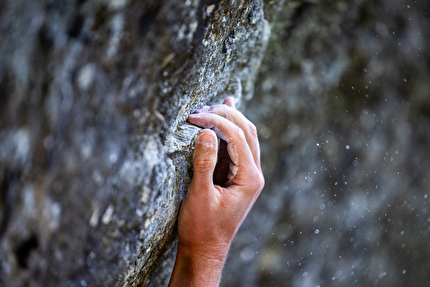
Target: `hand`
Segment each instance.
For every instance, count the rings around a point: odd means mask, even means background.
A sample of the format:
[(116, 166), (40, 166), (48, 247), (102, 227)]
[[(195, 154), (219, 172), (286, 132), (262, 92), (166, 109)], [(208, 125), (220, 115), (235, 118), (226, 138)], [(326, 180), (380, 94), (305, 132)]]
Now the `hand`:
[[(230, 244), (239, 227), (260, 193), (264, 185), (264, 179), (261, 171), (259, 145), (255, 126), (234, 108), (234, 99), (228, 96), (222, 105), (206, 106), (198, 110), (188, 118), (188, 122), (206, 128), (199, 133), (196, 141), (193, 161), (194, 167), (194, 175), (179, 214), (178, 225), (179, 238), (177, 258), (171, 280), (170, 286), (217, 286)], [(216, 133), (221, 138), (218, 151)]]

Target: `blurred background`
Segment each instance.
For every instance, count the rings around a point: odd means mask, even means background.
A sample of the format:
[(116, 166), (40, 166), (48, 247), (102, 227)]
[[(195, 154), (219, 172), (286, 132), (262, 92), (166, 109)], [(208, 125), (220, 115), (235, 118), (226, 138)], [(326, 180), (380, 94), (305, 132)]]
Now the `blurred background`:
[(262, 147), (261, 156), (267, 185), (236, 238), (224, 271), (222, 286), (428, 286), (430, 278), (428, 234), (430, 230), (430, 171), (429, 167), (430, 153), (430, 4), (426, 1), (362, 1), (265, 1), (265, 16), (270, 22), (272, 33), (267, 52), (257, 80), (255, 97), (245, 107), (246, 116), (257, 125)]
[[(167, 285), (174, 260), (176, 215), (190, 179), (192, 144), (198, 129), (185, 124), (188, 114), (213, 99), (225, 97), (232, 85), (236, 96), (243, 98), (241, 109), (258, 128), (266, 186), (234, 240), (220, 286), (430, 286), (430, 248), (427, 240), (430, 230), (430, 85), (430, 2), (423, 0), (224, 0), (69, 0), (0, 0), (0, 286), (108, 286)], [(270, 25), (271, 35), (257, 78), (254, 74), (265, 50), (266, 24)]]

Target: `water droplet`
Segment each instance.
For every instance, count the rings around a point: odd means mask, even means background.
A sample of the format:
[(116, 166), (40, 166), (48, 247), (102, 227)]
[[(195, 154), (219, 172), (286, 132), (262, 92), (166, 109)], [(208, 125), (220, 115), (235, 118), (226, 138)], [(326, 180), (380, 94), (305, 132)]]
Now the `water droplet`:
[(381, 278), (385, 276), (386, 276), (386, 272), (381, 272), (378, 277)]

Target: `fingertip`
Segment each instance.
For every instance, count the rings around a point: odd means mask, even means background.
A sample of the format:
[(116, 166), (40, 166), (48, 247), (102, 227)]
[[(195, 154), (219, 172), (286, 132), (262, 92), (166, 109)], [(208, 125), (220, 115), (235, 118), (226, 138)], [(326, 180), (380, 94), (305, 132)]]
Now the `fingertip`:
[(224, 104), (233, 108), (235, 108), (235, 99), (233, 97), (229, 96), (227, 97), (226, 97), (223, 103)]
[(217, 137), (214, 131), (213, 131), (209, 129), (203, 129), (198, 135), (196, 144), (203, 145), (209, 148), (216, 146), (216, 141)]

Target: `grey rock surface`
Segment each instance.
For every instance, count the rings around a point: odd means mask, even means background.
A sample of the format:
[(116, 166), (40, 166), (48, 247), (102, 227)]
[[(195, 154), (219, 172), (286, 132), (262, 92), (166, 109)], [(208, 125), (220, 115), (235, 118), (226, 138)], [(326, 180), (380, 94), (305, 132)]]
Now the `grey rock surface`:
[(173, 261), (176, 216), (192, 174), (191, 159), (194, 139), (199, 129), (186, 123), (187, 114), (204, 104), (219, 101), (227, 95), (234, 95), (239, 100), (251, 98), (257, 69), (262, 59), (270, 32), (259, 0), (228, 1), (166, 0), (130, 1), (126, 0), (48, 1), (11, 0), (0, 1), (0, 284), (6, 286), (162, 286), (168, 282)]
[(430, 146), (430, 53), (430, 4), (426, 1), (265, 1), (265, 14), (271, 25), (272, 35), (257, 82), (254, 99), (245, 106), (245, 115), (257, 124), (262, 147), (262, 160), (266, 183), (265, 189), (240, 230), (231, 249), (221, 286), (426, 286), (430, 284), (429, 246)]
[[(429, 230), (430, 136), (430, 54), (430, 6), (426, 1), (380, 0), (325, 1), (319, 0), (265, 0), (263, 14), (261, 1), (152, 0), (138, 1), (117, 0), (35, 1), (0, 1), (0, 284), (7, 286), (67, 286), (134, 285), (165, 286), (170, 275), (175, 251), (175, 218), (192, 174), (191, 160), (193, 139), (199, 130), (185, 122), (187, 115), (200, 105), (220, 101), (225, 95), (233, 95), (244, 103), (241, 110), (258, 127), (266, 187), (235, 238), (223, 275), (221, 286), (426, 286), (430, 282), (428, 236)], [(256, 75), (270, 31), (271, 36), (261, 69)]]

